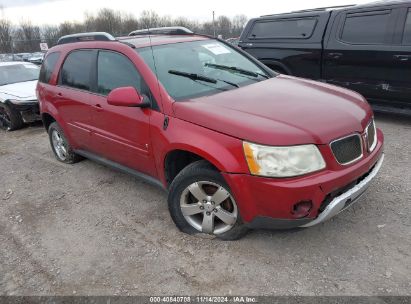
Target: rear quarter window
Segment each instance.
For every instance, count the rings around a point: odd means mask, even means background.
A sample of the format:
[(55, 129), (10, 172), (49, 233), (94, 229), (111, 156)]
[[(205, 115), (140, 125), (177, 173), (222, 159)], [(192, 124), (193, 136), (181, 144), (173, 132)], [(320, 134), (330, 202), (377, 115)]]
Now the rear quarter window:
[(307, 39), (311, 37), (315, 29), (316, 25), (318, 21), (317, 18), (311, 18), (282, 19), (280, 20), (266, 20), (256, 21), (253, 26), (249, 34), (249, 39), (270, 39), (268, 38), (277, 39)]
[(57, 62), (60, 56), (60, 52), (54, 52), (47, 55), (42, 65), (40, 72), (39, 78), (39, 82), (45, 83), (49, 83), (52, 74), (55, 68)]

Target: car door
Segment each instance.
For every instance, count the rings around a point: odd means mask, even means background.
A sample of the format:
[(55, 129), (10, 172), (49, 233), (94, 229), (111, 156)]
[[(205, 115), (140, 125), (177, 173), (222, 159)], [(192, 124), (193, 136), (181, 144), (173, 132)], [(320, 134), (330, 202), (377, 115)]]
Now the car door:
[[(107, 100), (107, 95), (115, 88), (131, 86), (135, 88), (141, 94), (151, 95), (146, 92), (147, 88), (142, 77), (132, 62), (124, 55), (120, 53), (111, 51), (101, 50), (98, 52), (95, 95), (92, 95), (94, 128), (93, 133), (93, 142), (98, 149), (98, 153), (103, 157), (122, 165), (152, 176), (156, 175), (155, 163), (149, 151), (151, 145), (150, 136), (150, 118), (153, 108), (124, 107), (108, 105)], [(145, 98), (153, 98), (149, 96)]]
[(69, 53), (63, 64), (59, 74), (58, 85), (55, 91), (55, 105), (62, 119), (66, 124), (70, 136), (74, 142), (71, 144), (78, 149), (94, 150), (91, 144), (92, 118), (92, 106), (90, 98), (91, 92), (92, 75), (91, 71), (97, 52), (92, 50), (76, 50)]
[(391, 98), (398, 106), (402, 106), (411, 107), (411, 4), (402, 9), (400, 16), (398, 19), (396, 41), (393, 47), (392, 76), (393, 82), (390, 88)]
[(348, 88), (357, 91), (362, 94), (368, 99), (372, 101), (388, 101), (391, 97), (390, 89), (395, 81), (391, 72), (393, 63), (393, 50), (394, 30), (399, 9), (395, 7), (380, 7), (376, 8), (351, 9), (336, 13), (335, 23), (333, 23), (331, 33), (324, 51), (323, 59), (323, 77), (327, 82)]

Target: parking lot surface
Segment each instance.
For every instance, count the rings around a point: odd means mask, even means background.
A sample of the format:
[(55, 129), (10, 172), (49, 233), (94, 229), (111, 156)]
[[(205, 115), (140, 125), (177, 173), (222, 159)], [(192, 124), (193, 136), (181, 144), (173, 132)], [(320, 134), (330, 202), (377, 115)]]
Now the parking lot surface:
[(383, 129), (386, 137), (386, 158), (382, 170), (365, 195), (353, 206), (330, 221), (310, 229), (286, 231), (254, 231), (240, 241), (226, 242), (202, 236), (189, 236), (178, 231), (169, 216), (164, 192), (135, 178), (87, 160), (74, 165), (65, 165), (57, 161), (52, 154), (47, 137), (42, 126), (37, 124), (16, 132), (0, 133), (0, 294), (7, 295), (281, 295), (410, 295), (411, 287), (411, 211), (411, 119), (377, 114), (377, 126)]

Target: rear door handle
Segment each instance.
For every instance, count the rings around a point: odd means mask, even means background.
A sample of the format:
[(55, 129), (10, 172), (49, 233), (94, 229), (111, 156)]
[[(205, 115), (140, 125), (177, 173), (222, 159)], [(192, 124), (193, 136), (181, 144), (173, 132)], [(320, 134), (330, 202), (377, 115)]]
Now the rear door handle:
[(409, 61), (407, 60), (411, 59), (411, 55), (394, 55), (394, 57), (393, 55), (394, 59), (401, 61)]

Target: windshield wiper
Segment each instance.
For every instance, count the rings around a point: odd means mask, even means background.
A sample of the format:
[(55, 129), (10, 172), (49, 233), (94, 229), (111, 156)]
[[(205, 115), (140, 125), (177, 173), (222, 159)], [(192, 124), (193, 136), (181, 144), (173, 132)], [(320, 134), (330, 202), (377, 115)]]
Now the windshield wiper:
[(239, 88), (239, 85), (235, 83), (228, 81), (220, 79), (217, 79), (193, 73), (183, 72), (184, 71), (169, 70), (168, 73), (179, 76), (185, 77), (191, 79), (195, 81), (202, 81), (215, 84), (219, 81), (223, 82), (232, 86)]
[(232, 66), (223, 65), (210, 63), (206, 63), (205, 66), (207, 67), (214, 68), (222, 70), (235, 72), (248, 76), (254, 77), (256, 78), (260, 76), (267, 79), (269, 78), (268, 76), (261, 73), (255, 72), (240, 68)]

